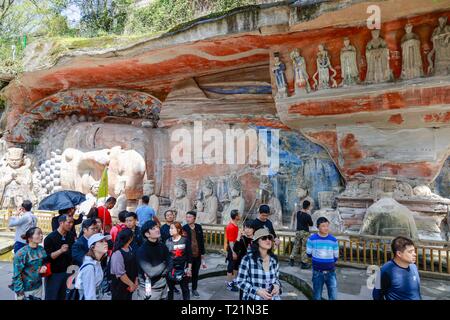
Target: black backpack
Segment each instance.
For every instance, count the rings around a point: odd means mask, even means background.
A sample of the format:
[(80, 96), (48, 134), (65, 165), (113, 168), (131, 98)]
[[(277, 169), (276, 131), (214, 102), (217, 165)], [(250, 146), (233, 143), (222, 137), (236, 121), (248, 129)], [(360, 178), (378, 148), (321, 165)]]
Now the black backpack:
[(75, 282), (77, 277), (83, 268), (89, 265), (95, 266), (91, 263), (87, 263), (89, 264), (82, 265), (80, 269), (76, 272), (69, 276), (67, 280), (67, 286), (65, 300), (80, 300), (80, 296), (79, 291), (75, 286)]

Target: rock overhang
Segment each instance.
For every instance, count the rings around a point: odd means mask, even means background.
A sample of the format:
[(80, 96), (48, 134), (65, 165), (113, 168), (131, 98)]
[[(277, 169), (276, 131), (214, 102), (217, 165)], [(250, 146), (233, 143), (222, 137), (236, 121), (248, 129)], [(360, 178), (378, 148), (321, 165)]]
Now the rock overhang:
[[(38, 108), (41, 101), (50, 100), (56, 95), (95, 88), (120, 92), (142, 92), (161, 102), (163, 113), (165, 105), (178, 108), (182, 103), (166, 102), (169, 95), (180, 82), (205, 76), (267, 65), (267, 73), (270, 73), (271, 53), (278, 51), (288, 52), (293, 47), (303, 47), (305, 55), (313, 56), (318, 43), (328, 42), (332, 55), (332, 60), (336, 61), (338, 43), (342, 36), (364, 34), (358, 39), (361, 48), (369, 33), (366, 29), (367, 7), (371, 4), (377, 4), (382, 10), (382, 31), (390, 37), (390, 50), (399, 50), (391, 45), (398, 40), (399, 31), (406, 22), (420, 23), (423, 29), (435, 27), (437, 15), (449, 15), (450, 3), (415, 0), (411, 1), (343, 1), (321, 2), (300, 7), (281, 4), (248, 7), (217, 17), (195, 22), (158, 37), (124, 47), (89, 51), (78, 50), (62, 56), (50, 68), (28, 72), (12, 83), (4, 91), (9, 107), (4, 116), (7, 120), (7, 130), (32, 120), (33, 114), (32, 110)], [(370, 124), (378, 129), (409, 129), (443, 127), (448, 126), (448, 92), (448, 76), (443, 83), (419, 90), (401, 88), (384, 96), (380, 89), (372, 96), (367, 97), (367, 90), (362, 88), (362, 93), (344, 106), (345, 99), (330, 96), (322, 101), (323, 106), (306, 101), (292, 103), (276, 102), (272, 112), (273, 119), (269, 119), (266, 124), (293, 128), (300, 131), (313, 141), (325, 146), (345, 177), (350, 178), (356, 173), (379, 174), (380, 163), (375, 167), (368, 165), (353, 166), (356, 152), (344, 152), (336, 127)], [(433, 180), (446, 157), (445, 152), (440, 152), (439, 158), (425, 165), (425, 169), (419, 170), (425, 180)], [(217, 116), (226, 122), (264, 123), (264, 117), (237, 117), (232, 112)], [(387, 162), (382, 172), (395, 175), (399, 172), (414, 172), (420, 160), (409, 169), (399, 170), (404, 164)], [(25, 142), (29, 137), (9, 135), (9, 142)], [(390, 106), (386, 110), (379, 106), (379, 100)], [(398, 59), (392, 64), (398, 77)], [(311, 96), (311, 100), (320, 100), (320, 92)], [(432, 101), (421, 105), (427, 96)], [(419, 102), (415, 104), (410, 101), (415, 96)], [(217, 101), (208, 96), (210, 105)], [(166, 124), (177, 123), (172, 117)], [(425, 87), (429, 86), (430, 80), (424, 79)], [(434, 101), (437, 95), (444, 101)], [(338, 104), (333, 114), (333, 103)], [(437, 88), (442, 89), (441, 93), (436, 92)], [(264, 80), (257, 79), (260, 85)]]

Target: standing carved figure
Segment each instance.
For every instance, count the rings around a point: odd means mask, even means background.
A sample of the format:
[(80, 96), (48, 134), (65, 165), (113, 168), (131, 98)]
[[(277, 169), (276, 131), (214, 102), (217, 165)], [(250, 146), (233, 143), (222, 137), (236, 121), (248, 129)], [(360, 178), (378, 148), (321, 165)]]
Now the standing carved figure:
[[(432, 37), (433, 49), (428, 55), (428, 60), (429, 64), (428, 71), (429, 74), (438, 75), (445, 75), (450, 74), (450, 27), (447, 23), (447, 17), (442, 16), (438, 20), (438, 25), (433, 32)], [(435, 59), (433, 64), (432, 58), (435, 54)]]
[(230, 215), (232, 210), (238, 210), (242, 217), (244, 213), (245, 205), (245, 201), (242, 195), (242, 186), (239, 180), (236, 175), (232, 175), (229, 180), (228, 198), (227, 202), (229, 203), (225, 207), (222, 213), (222, 224), (227, 225), (231, 219)]
[(181, 178), (176, 178), (175, 189), (175, 198), (171, 204), (171, 209), (176, 210), (176, 218), (184, 223), (185, 223), (185, 216), (188, 211), (192, 210), (192, 206), (191, 203), (187, 197), (187, 185), (185, 180)]
[(274, 66), (272, 69), (273, 74), (274, 72), (276, 82), (277, 90), (277, 98), (283, 98), (287, 96), (287, 83), (285, 75), (286, 65), (280, 60), (279, 53), (275, 53), (274, 56)]
[(389, 51), (386, 41), (380, 37), (380, 29), (376, 29), (372, 31), (372, 40), (370, 40), (366, 46), (367, 72), (365, 81), (369, 84), (374, 83), (380, 83), (394, 80), (393, 79), (393, 75), (389, 65)]
[(272, 184), (268, 176), (261, 176), (260, 189), (266, 193), (266, 196), (262, 197), (260, 204), (267, 204), (270, 209), (270, 215), (269, 219), (270, 219), (273, 225), (274, 229), (278, 229), (282, 228), (283, 224), (282, 217), (282, 208), (281, 204), (279, 200), (275, 195)]
[[(315, 83), (315, 89), (318, 90), (330, 88), (330, 80), (331, 82), (331, 87), (335, 88), (337, 85), (335, 78), (337, 72), (331, 65), (330, 59), (328, 53), (328, 52), (321, 43), (318, 47), (319, 50), (317, 54), (316, 62), (317, 66), (317, 72), (313, 75), (313, 79)], [(316, 79), (316, 75), (318, 75), (318, 82)], [(333, 73), (330, 77), (330, 70)]]
[(203, 199), (197, 202), (197, 207), (199, 211), (197, 214), (197, 222), (207, 224), (217, 224), (218, 199), (214, 192), (214, 184), (212, 180), (208, 177), (204, 182), (202, 188)]
[(309, 82), (309, 77), (306, 70), (306, 63), (304, 57), (301, 56), (297, 48), (291, 52), (291, 57), (293, 64), (294, 76), (294, 80), (295, 94), (309, 93), (311, 90)]
[(359, 83), (359, 73), (357, 65), (357, 55), (356, 48), (350, 44), (350, 41), (348, 37), (344, 37), (344, 46), (341, 50), (340, 55), (341, 68), (342, 76), (342, 85), (349, 86)]
[(155, 193), (154, 180), (144, 180), (143, 185), (143, 195), (145, 195), (149, 196), (149, 205), (155, 212), (160, 220), (160, 221), (164, 221), (163, 217), (159, 214), (159, 198)]
[(15, 206), (19, 206), (25, 200), (35, 200), (32, 190), (32, 174), (30, 168), (32, 161), (24, 156), (24, 150), (21, 148), (9, 148), (5, 156), (6, 159), (1, 163), (0, 172), (0, 193), (1, 197), (0, 201), (1, 205), (1, 209), (7, 209), (12, 203)]
[(408, 23), (405, 27), (406, 34), (402, 37), (401, 41), (402, 53), (402, 66), (401, 79), (407, 80), (423, 76), (423, 69), (422, 60), (420, 52), (420, 40), (417, 34), (412, 32), (413, 25)]

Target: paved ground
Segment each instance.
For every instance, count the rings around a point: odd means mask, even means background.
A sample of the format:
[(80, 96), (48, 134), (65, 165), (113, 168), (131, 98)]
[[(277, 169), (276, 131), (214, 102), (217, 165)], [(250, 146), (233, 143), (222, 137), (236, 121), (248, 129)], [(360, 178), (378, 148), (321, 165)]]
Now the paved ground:
[[(218, 276), (216, 277), (206, 278), (199, 281), (198, 289), (200, 296), (200, 300), (239, 300), (239, 293), (228, 291), (225, 286), (226, 280), (226, 276)], [(14, 294), (7, 286), (11, 283), (12, 273), (12, 264), (8, 262), (0, 262), (0, 300), (14, 300)], [(282, 298), (286, 300), (308, 300), (301, 292), (291, 285), (283, 281), (282, 283), (284, 290)], [(208, 257), (207, 262), (208, 267), (206, 270), (202, 270), (201, 273), (222, 270), (224, 266), (224, 257), (222, 256), (213, 254)], [(177, 301), (182, 299), (181, 293), (174, 296)]]
[[(337, 271), (338, 287), (338, 300), (371, 300), (371, 291), (366, 284), (368, 277), (365, 270), (349, 268), (339, 268)], [(238, 300), (238, 294), (225, 289), (225, 276), (220, 275), (215, 277), (203, 279), (199, 281), (199, 290), (201, 300)], [(450, 299), (450, 281), (421, 278), (421, 287), (423, 299), (429, 300), (444, 299)], [(14, 299), (14, 294), (8, 289), (7, 285), (11, 283), (12, 271), (12, 264), (9, 262), (0, 262), (0, 300), (10, 300)], [(205, 270), (201, 270), (201, 274), (208, 272), (224, 270), (226, 266), (223, 255), (218, 254), (208, 254), (207, 261), (208, 268)], [(285, 262), (281, 262), (281, 271), (295, 275), (306, 281), (311, 287), (311, 270), (302, 270), (297, 266), (291, 267)], [(284, 292), (283, 299), (290, 300), (306, 300), (306, 297), (297, 289), (283, 281)], [(181, 300), (181, 294), (174, 297)], [(324, 297), (326, 298), (326, 290), (324, 290)]]

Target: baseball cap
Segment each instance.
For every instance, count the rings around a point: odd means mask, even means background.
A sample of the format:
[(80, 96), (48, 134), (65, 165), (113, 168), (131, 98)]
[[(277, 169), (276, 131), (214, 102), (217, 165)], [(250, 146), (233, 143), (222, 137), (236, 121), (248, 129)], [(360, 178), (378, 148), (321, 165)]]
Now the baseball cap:
[(94, 245), (95, 245), (95, 243), (104, 239), (109, 240), (111, 239), (111, 236), (109, 235), (102, 235), (101, 233), (97, 233), (88, 238), (88, 246), (89, 248)]

